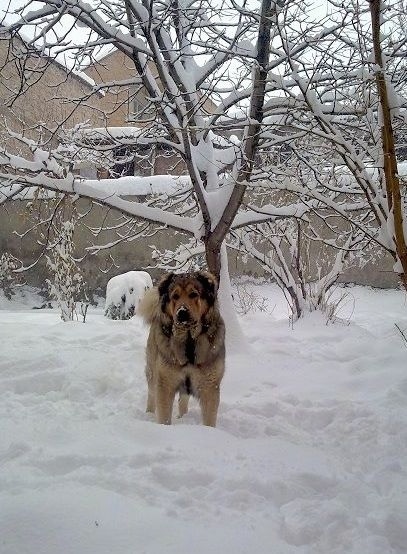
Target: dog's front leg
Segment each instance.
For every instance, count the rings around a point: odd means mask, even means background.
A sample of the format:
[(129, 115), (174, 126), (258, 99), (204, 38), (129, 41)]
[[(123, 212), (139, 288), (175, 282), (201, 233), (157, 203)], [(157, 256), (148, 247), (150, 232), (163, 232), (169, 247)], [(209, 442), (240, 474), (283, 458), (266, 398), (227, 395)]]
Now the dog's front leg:
[(174, 397), (175, 398), (176, 389), (170, 386), (171, 385), (161, 378), (159, 377), (157, 382), (156, 397), (156, 417), (158, 423), (162, 424), (171, 425)]
[(216, 427), (217, 414), (220, 400), (220, 386), (215, 384), (204, 388), (200, 392), (199, 399), (201, 408), (202, 422), (204, 425), (209, 426)]

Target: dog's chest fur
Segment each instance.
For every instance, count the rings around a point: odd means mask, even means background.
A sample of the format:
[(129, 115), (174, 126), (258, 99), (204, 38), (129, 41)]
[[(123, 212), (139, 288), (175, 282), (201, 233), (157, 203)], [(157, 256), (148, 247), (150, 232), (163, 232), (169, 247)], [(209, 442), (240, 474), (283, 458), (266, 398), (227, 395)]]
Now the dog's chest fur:
[(167, 339), (167, 347), (166, 351), (161, 353), (168, 362), (172, 362), (179, 366), (183, 367), (187, 365), (196, 365), (205, 361), (202, 357), (202, 352), (198, 353), (198, 343), (200, 335), (205, 334), (208, 329), (208, 325), (203, 325), (196, 329), (176, 329), (172, 326), (162, 326), (162, 331)]
[(194, 338), (190, 334), (189, 330), (185, 341), (185, 356), (188, 362), (189, 363), (193, 365), (195, 364), (195, 354), (196, 342)]
[(184, 330), (186, 331), (179, 334), (172, 335), (171, 344), (171, 349), (174, 356), (179, 365), (183, 367), (189, 364), (192, 365), (196, 365), (197, 359), (197, 339), (199, 338), (192, 333), (191, 330)]

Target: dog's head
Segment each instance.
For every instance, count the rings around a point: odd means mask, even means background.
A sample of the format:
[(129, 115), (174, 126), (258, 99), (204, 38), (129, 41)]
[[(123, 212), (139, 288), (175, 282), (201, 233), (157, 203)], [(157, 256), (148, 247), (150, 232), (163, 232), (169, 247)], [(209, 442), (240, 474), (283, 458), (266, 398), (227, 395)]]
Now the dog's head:
[(161, 304), (161, 310), (172, 319), (175, 325), (182, 327), (192, 327), (198, 323), (215, 303), (217, 290), (217, 280), (211, 273), (204, 271), (197, 271), (199, 272), (176, 274), (171, 272), (163, 277), (158, 286)]

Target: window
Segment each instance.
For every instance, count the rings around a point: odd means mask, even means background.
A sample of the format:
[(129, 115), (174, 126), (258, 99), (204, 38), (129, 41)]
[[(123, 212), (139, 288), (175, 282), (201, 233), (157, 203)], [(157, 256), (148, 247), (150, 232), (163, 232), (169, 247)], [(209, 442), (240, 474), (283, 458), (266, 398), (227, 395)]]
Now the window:
[(128, 147), (124, 146), (117, 148), (114, 152), (114, 158), (115, 162), (113, 167), (110, 171), (110, 176), (115, 177), (129, 176), (133, 176), (135, 168), (134, 165), (134, 155)]

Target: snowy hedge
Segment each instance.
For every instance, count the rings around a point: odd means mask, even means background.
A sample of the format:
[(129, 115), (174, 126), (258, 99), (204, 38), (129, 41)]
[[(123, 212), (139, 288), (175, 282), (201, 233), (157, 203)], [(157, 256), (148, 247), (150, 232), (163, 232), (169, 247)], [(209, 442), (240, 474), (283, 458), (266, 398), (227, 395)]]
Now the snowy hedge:
[(137, 310), (138, 303), (146, 291), (153, 286), (152, 280), (149, 274), (144, 271), (131, 271), (114, 277), (107, 283), (106, 293), (105, 316), (111, 319), (119, 319), (124, 320), (129, 319), (134, 315)]

